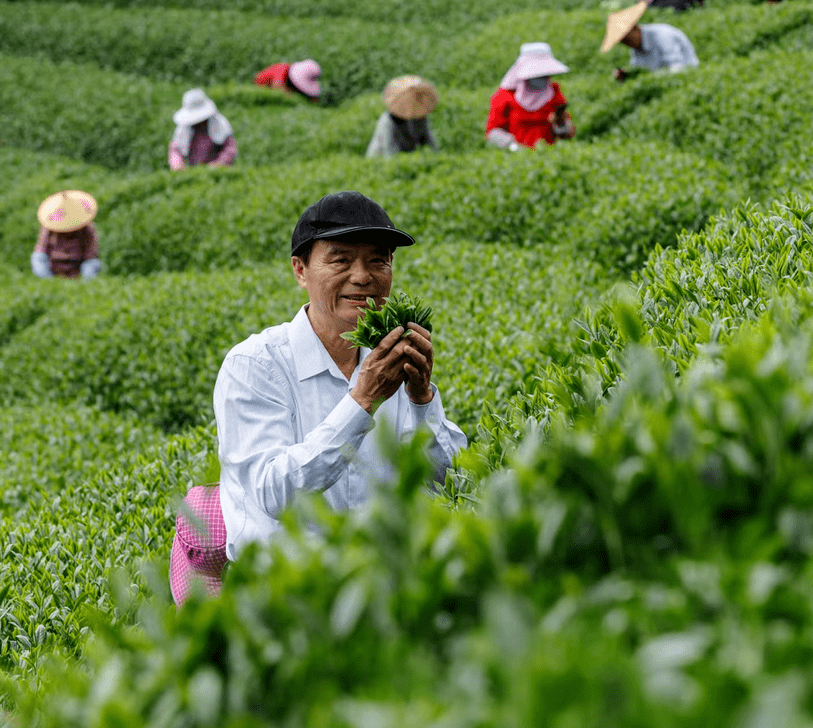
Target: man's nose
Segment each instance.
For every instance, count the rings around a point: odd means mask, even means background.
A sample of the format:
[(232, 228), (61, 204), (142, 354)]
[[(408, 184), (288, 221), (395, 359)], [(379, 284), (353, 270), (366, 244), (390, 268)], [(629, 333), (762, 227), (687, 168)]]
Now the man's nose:
[(351, 280), (358, 285), (364, 285), (370, 282), (372, 278), (371, 272), (363, 261), (356, 260), (351, 269)]

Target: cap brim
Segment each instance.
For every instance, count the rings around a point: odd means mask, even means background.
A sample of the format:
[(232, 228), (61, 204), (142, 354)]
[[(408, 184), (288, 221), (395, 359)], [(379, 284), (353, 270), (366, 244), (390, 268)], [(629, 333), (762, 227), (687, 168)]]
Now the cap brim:
[(409, 234), (395, 228), (362, 226), (352, 226), (332, 229), (317, 233), (302, 242), (292, 251), (292, 255), (296, 255), (299, 250), (309, 243), (319, 240), (328, 240), (345, 241), (349, 240), (360, 243), (369, 242), (375, 244), (382, 244), (391, 247), (402, 247), (414, 245), (415, 241)]

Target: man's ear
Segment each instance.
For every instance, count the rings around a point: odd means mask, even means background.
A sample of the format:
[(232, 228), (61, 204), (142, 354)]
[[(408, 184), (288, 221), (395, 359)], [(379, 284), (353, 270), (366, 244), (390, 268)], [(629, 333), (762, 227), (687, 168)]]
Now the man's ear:
[(304, 272), (305, 266), (303, 259), (297, 256), (292, 256), (291, 261), (294, 274), (298, 284), (303, 290), (307, 290)]

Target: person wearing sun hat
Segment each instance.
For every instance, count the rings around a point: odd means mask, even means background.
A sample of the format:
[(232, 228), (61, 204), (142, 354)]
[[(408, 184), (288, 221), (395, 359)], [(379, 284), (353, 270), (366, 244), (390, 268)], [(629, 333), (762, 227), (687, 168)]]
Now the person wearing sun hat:
[(200, 89), (190, 89), (183, 94), (182, 108), (175, 112), (173, 117), (176, 127), (169, 145), (169, 165), (171, 170), (178, 170), (188, 166), (205, 164), (211, 167), (232, 165), (237, 155), (237, 146), (231, 125), (224, 115), (219, 112), (214, 102)]
[(570, 114), (566, 111), (567, 101), (561, 91), (559, 84), (550, 80), (552, 76), (567, 73), (570, 69), (554, 57), (549, 44), (540, 42), (522, 44), (519, 57), (504, 76), (497, 91), (492, 97), (490, 109), (486, 125), (486, 139), (495, 146), (515, 152), (522, 147), (536, 147), (541, 140), (547, 145), (552, 145), (559, 139), (570, 139), (576, 134)]
[(318, 63), (310, 58), (302, 61), (291, 63), (277, 63), (266, 68), (255, 76), (255, 84), (283, 90), (287, 93), (295, 92), (303, 96), (312, 102), (318, 101), (320, 94), (320, 86), (319, 79), (321, 75), (321, 69)]
[(220, 498), (227, 536), (227, 556), (232, 561), (246, 543), (269, 540), (281, 528), (280, 513), (302, 493), (319, 493), (335, 511), (361, 507), (370, 497), (376, 483), (388, 482), (392, 474), (372, 429), (386, 421), (400, 438), (410, 437), (419, 427), (429, 432), (426, 449), (433, 465), (433, 478), (442, 482), (454, 454), (467, 445), (464, 433), (446, 418), (437, 387), (432, 383), (433, 349), (431, 332), (414, 322), (393, 328), (374, 349), (353, 346), (341, 334), (354, 330), (371, 297), (379, 308), (390, 294), (395, 250), (415, 244), (414, 237), (396, 227), (383, 207), (358, 191), (348, 190), (325, 195), (302, 211), (291, 238), (291, 265), (297, 284), (307, 293), (308, 301), (290, 321), (275, 325), (240, 342), (226, 355), (217, 377), (213, 398), (220, 465)]
[(74, 277), (93, 278), (100, 272), (98, 237), (93, 222), (98, 210), (97, 202), (90, 194), (77, 190), (65, 190), (49, 196), (40, 205), (37, 212), (38, 221), (41, 225), (37, 241), (31, 256), (32, 273), (40, 278), (61, 277)]
[(383, 98), (387, 110), (381, 114), (366, 152), (366, 157), (389, 157), (402, 152), (411, 152), (421, 147), (437, 148), (437, 143), (429, 126), (428, 115), (437, 107), (438, 95), (436, 88), (428, 81), (417, 75), (406, 75), (391, 80), (386, 86), (383, 92)]
[[(630, 48), (630, 64), (634, 67), (655, 71), (666, 70), (674, 72), (700, 65), (690, 39), (680, 30), (666, 23), (638, 24), (648, 6), (647, 0), (641, 0), (637, 4), (608, 16), (605, 36), (601, 46), (601, 52), (606, 53), (620, 42)], [(619, 81), (625, 80), (629, 74), (622, 68), (616, 68), (613, 75)]]

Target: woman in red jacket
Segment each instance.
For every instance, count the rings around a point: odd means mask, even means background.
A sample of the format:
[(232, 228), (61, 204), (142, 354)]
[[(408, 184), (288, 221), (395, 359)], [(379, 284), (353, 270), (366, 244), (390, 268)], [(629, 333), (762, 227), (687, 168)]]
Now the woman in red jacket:
[(567, 102), (558, 84), (549, 80), (551, 76), (568, 72), (569, 68), (555, 59), (548, 43), (527, 43), (522, 45), (519, 57), (504, 77), (497, 92), (493, 95), (486, 127), (486, 139), (498, 147), (515, 151), (522, 146), (535, 147), (541, 139), (549, 146), (560, 138), (571, 138), (576, 134), (570, 115), (566, 110)]
[(320, 86), (319, 79), (321, 75), (321, 69), (318, 63), (311, 59), (292, 63), (278, 63), (268, 67), (255, 75), (255, 84), (281, 89), (288, 93), (294, 92), (300, 94), (312, 102), (318, 101), (320, 94)]

